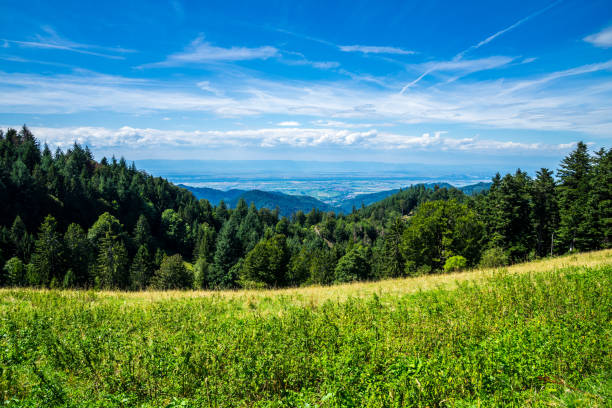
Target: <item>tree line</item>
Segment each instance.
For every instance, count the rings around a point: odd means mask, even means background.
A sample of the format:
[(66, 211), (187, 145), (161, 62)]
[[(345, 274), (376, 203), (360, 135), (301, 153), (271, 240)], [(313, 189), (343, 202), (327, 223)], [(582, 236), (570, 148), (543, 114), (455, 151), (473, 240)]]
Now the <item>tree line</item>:
[(26, 128), (0, 131), (0, 230), (0, 286), (17, 286), (122, 289), (126, 290), (204, 288), (275, 287), (333, 283), (427, 274), (478, 266), (497, 266), (574, 251), (583, 251), (611, 247), (612, 222), (612, 149), (601, 149), (591, 154), (582, 142), (562, 161), (556, 173), (543, 167), (533, 178), (523, 171), (493, 177), (489, 191), (469, 196), (456, 189), (411, 186), (379, 202), (344, 215), (314, 210), (282, 218), (277, 210), (258, 208), (242, 200), (231, 210), (222, 201), (216, 207), (161, 178), (152, 177), (121, 158), (95, 160), (90, 150), (75, 143), (70, 149), (52, 152)]

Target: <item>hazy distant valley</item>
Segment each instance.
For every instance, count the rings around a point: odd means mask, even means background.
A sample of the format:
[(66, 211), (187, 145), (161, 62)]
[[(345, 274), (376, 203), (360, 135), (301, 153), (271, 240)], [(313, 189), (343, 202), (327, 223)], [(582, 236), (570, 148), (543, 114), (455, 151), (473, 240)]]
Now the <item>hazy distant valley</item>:
[(340, 162), (260, 161), (207, 161), (185, 160), (142, 160), (136, 162), (137, 166), (190, 190), (199, 198), (205, 198), (215, 206), (222, 200), (232, 208), (241, 197), (259, 207), (273, 208), (278, 205), (284, 216), (298, 210), (308, 211), (313, 208), (325, 211), (350, 212), (352, 208), (370, 204), (396, 193), (399, 189), (418, 184), (425, 184), (432, 188), (436, 185), (443, 187), (458, 187), (469, 194), (487, 188), (495, 170), (479, 167), (458, 170), (455, 166), (411, 164)]

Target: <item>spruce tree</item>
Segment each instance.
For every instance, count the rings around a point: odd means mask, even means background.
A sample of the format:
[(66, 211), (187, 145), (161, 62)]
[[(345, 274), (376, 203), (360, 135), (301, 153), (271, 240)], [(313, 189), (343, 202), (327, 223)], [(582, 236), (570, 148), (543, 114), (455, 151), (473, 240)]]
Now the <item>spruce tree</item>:
[(598, 248), (608, 248), (612, 246), (612, 149), (607, 149), (602, 148), (596, 152), (593, 161), (592, 174), (590, 181), (591, 194), (589, 199), (590, 217), (589, 224), (594, 228), (594, 240)]
[(57, 230), (57, 222), (54, 217), (48, 215), (44, 220), (39, 229), (38, 237), (35, 243), (35, 249), (32, 260), (35, 270), (37, 284), (45, 286), (49, 285), (52, 280), (56, 280), (63, 279), (64, 269), (64, 252), (63, 241)]
[(401, 217), (397, 217), (390, 226), (386, 232), (383, 239), (383, 251), (384, 255), (383, 259), (382, 272), (383, 276), (390, 277), (400, 277), (404, 272), (404, 266), (405, 262), (401, 250), (401, 244), (402, 236), (405, 226), (403, 219)]
[(66, 249), (67, 268), (72, 272), (72, 282), (77, 285), (84, 286), (88, 283), (90, 276), (90, 269), (95, 258), (93, 254), (94, 249), (91, 243), (87, 238), (86, 234), (82, 227), (75, 223), (71, 223), (64, 235), (64, 241)]
[(127, 280), (128, 255), (124, 244), (117, 236), (113, 236), (108, 230), (100, 241), (96, 272), (96, 285), (102, 288), (108, 289), (113, 288), (126, 288)]
[(241, 220), (238, 232), (238, 238), (242, 245), (242, 254), (246, 253), (253, 249), (261, 237), (263, 231), (263, 227), (254, 204), (252, 203), (245, 216)]
[(554, 233), (558, 225), (558, 206), (556, 194), (556, 186), (553, 177), (553, 172), (545, 168), (536, 171), (536, 177), (533, 183), (532, 191), (533, 211), (533, 224), (536, 241), (536, 249), (538, 256), (545, 256), (552, 253), (554, 249), (553, 246)]
[(27, 263), (29, 260), (33, 246), (33, 240), (27, 231), (26, 226), (19, 215), (17, 215), (12, 225), (10, 232), (11, 239), (13, 243), (15, 250), (15, 255)]
[(143, 245), (149, 247), (151, 243), (151, 232), (149, 224), (146, 217), (142, 214), (140, 214), (133, 232), (134, 238), (134, 242), (137, 248)]
[(150, 253), (145, 245), (140, 245), (133, 260), (130, 270), (130, 288), (133, 290), (144, 290), (149, 284), (153, 270), (150, 257)]
[(213, 264), (211, 269), (210, 278), (210, 284), (214, 287), (230, 287), (234, 285), (236, 277), (229, 274), (230, 268), (239, 260), (241, 253), (241, 244), (238, 238), (238, 223), (236, 217), (232, 216), (223, 226), (221, 230), (217, 241)]
[(558, 190), (559, 204), (559, 213), (560, 217), (558, 235), (559, 243), (562, 251), (587, 250), (596, 246), (594, 230), (592, 223), (594, 218), (590, 213), (589, 198), (591, 191), (591, 163), (586, 144), (579, 142), (575, 150), (562, 160), (557, 175), (559, 182)]

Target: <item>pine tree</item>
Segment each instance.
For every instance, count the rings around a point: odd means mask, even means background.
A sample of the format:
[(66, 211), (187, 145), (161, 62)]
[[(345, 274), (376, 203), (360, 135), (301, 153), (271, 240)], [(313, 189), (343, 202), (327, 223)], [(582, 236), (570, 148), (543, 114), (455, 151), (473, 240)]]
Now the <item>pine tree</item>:
[(100, 241), (96, 272), (96, 285), (104, 289), (115, 288), (122, 288), (126, 287), (127, 279), (128, 253), (123, 243), (118, 237), (112, 235), (108, 230)]
[(26, 226), (19, 215), (17, 215), (12, 225), (10, 232), (11, 239), (16, 250), (15, 255), (27, 263), (29, 260), (32, 251), (33, 245), (33, 240), (27, 231)]
[(390, 226), (383, 238), (383, 252), (384, 254), (382, 272), (385, 277), (400, 277), (404, 272), (404, 267), (405, 261), (402, 255), (401, 248), (401, 242), (402, 236), (405, 226), (403, 219), (401, 217), (397, 217)]
[(233, 286), (236, 278), (235, 276), (230, 276), (229, 272), (232, 266), (237, 262), (240, 257), (241, 251), (241, 244), (238, 238), (238, 223), (235, 217), (232, 216), (223, 226), (220, 232), (217, 241), (213, 264), (210, 275), (210, 284), (214, 287), (229, 287)]
[(240, 224), (238, 231), (238, 238), (242, 245), (242, 254), (246, 253), (253, 249), (260, 239), (263, 231), (263, 227), (254, 204), (252, 203)]
[(210, 265), (205, 258), (198, 258), (194, 266), (194, 276), (193, 289), (204, 289), (208, 287), (209, 269)]
[(199, 230), (197, 244), (195, 247), (194, 254), (194, 259), (204, 259), (208, 263), (212, 263), (215, 251), (215, 246), (216, 234), (214, 228), (211, 228), (208, 224), (204, 223), (199, 227)]
[(146, 217), (142, 213), (138, 218), (133, 234), (134, 238), (134, 242), (137, 248), (143, 245), (149, 247), (151, 243), (151, 232), (149, 224)]
[(586, 250), (595, 247), (592, 221), (594, 217), (588, 212), (592, 210), (588, 205), (591, 188), (590, 180), (591, 172), (591, 160), (588, 153), (586, 144), (579, 142), (575, 150), (562, 160), (557, 176), (559, 180), (558, 192), (559, 202), (559, 212), (560, 218), (558, 234), (561, 250)]
[(602, 147), (595, 155), (593, 162), (592, 173), (590, 184), (591, 193), (589, 201), (590, 215), (589, 224), (594, 228), (594, 240), (598, 248), (608, 248), (612, 246), (612, 149), (606, 150)]
[(553, 178), (553, 172), (545, 168), (536, 171), (536, 178), (533, 183), (532, 193), (533, 209), (533, 223), (536, 240), (536, 251), (539, 256), (545, 256), (553, 251), (553, 235), (558, 225), (558, 208), (555, 182)]
[(494, 184), (488, 197), (489, 201), (489, 211), (487, 215), (492, 237), (490, 246), (498, 246), (504, 248), (513, 260), (517, 261), (526, 259), (534, 246), (534, 234), (532, 225), (529, 221), (531, 217), (531, 187), (532, 181), (527, 174), (519, 169), (514, 175), (508, 174), (502, 178), (496, 177), (493, 182)]
[(85, 286), (89, 280), (90, 276), (90, 270), (94, 261), (92, 244), (88, 239), (82, 227), (75, 223), (69, 225), (64, 237), (64, 242), (66, 249), (67, 268), (71, 271), (72, 275), (71, 281), (76, 285)]
[(57, 231), (57, 222), (54, 217), (48, 215), (44, 220), (39, 229), (38, 238), (35, 243), (35, 250), (32, 259), (35, 270), (37, 284), (45, 286), (49, 285), (52, 280), (58, 280), (63, 278), (64, 272), (64, 252), (63, 243), (61, 237)]
[(148, 286), (152, 275), (152, 268), (150, 254), (146, 246), (144, 245), (140, 245), (133, 260), (130, 270), (130, 288), (133, 290), (143, 290)]

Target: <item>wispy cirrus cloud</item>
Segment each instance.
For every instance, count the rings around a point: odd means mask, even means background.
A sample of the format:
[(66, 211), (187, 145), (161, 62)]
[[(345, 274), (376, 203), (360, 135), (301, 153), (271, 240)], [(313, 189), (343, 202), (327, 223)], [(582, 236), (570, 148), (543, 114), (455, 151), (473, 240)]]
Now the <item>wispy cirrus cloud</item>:
[(612, 26), (610, 26), (597, 33), (588, 36), (583, 39), (587, 42), (595, 46), (603, 48), (608, 48), (612, 47)]
[(509, 26), (493, 34), (476, 44), (470, 47), (456, 55), (454, 59), (460, 59), (466, 54), (483, 46), (487, 44), (506, 33), (518, 27), (532, 19), (542, 14), (563, 2), (563, 0), (556, 0), (545, 7), (536, 11), (521, 19)]
[(385, 54), (406, 55), (410, 55), (415, 54), (415, 51), (402, 49), (402, 48), (387, 46), (377, 46), (355, 45), (341, 45), (337, 47), (342, 51), (347, 52), (358, 52), (366, 54)]
[[(439, 62), (434, 63), (419, 76), (414, 80), (403, 86), (400, 92), (402, 94), (415, 85), (428, 75), (446, 66), (447, 67), (462, 61), (465, 55), (491, 42), (497, 38), (518, 27), (532, 19), (542, 14), (561, 3), (564, 0), (556, 0), (545, 7), (537, 11), (532, 13), (509, 26), (489, 36), (483, 40), (469, 47), (455, 55), (452, 60)], [(471, 72), (478, 72), (476, 71), (468, 71)], [(485, 67), (485, 69), (491, 69)]]
[(335, 61), (321, 61), (299, 60), (283, 60), (282, 62), (288, 65), (305, 66), (311, 66), (315, 68), (322, 69), (328, 69), (340, 67), (340, 63)]
[(44, 35), (38, 34), (31, 40), (19, 40), (3, 39), (5, 48), (12, 44), (20, 47), (31, 48), (47, 49), (65, 51), (101, 57), (111, 59), (126, 59), (122, 54), (135, 52), (134, 50), (117, 47), (108, 47), (96, 45), (79, 43), (72, 41), (62, 37), (50, 26), (43, 26)]
[[(347, 122), (425, 124), (429, 123), (464, 124), (502, 129), (518, 129), (548, 131), (574, 131), (597, 135), (609, 134), (612, 123), (612, 60), (600, 63), (584, 65), (543, 75), (514, 79), (456, 82), (440, 88), (415, 89), (408, 95), (401, 95), (391, 90), (365, 86), (355, 81), (274, 81), (249, 78), (221, 80), (213, 87), (207, 80), (196, 83), (174, 83), (143, 80), (96, 74), (86, 71), (70, 75), (46, 75), (0, 73), (0, 111), (5, 113), (60, 114), (93, 111), (120, 112), (124, 114), (158, 113), (162, 116), (171, 116), (179, 112), (203, 112), (220, 117), (255, 117), (265, 115), (286, 115), (286, 119), (275, 119), (282, 121), (292, 121), (299, 116), (309, 116), (314, 121), (342, 121)], [(223, 93), (214, 91), (224, 89)]]
[(227, 48), (215, 46), (208, 42), (204, 41), (204, 37), (200, 35), (184, 50), (177, 53), (171, 54), (163, 61), (141, 65), (140, 68), (155, 67), (172, 67), (217, 62), (226, 62), (250, 60), (261, 59), (266, 59), (277, 56), (280, 52), (277, 48), (270, 46), (264, 46), (251, 48), (247, 47), (238, 47), (234, 46)]

